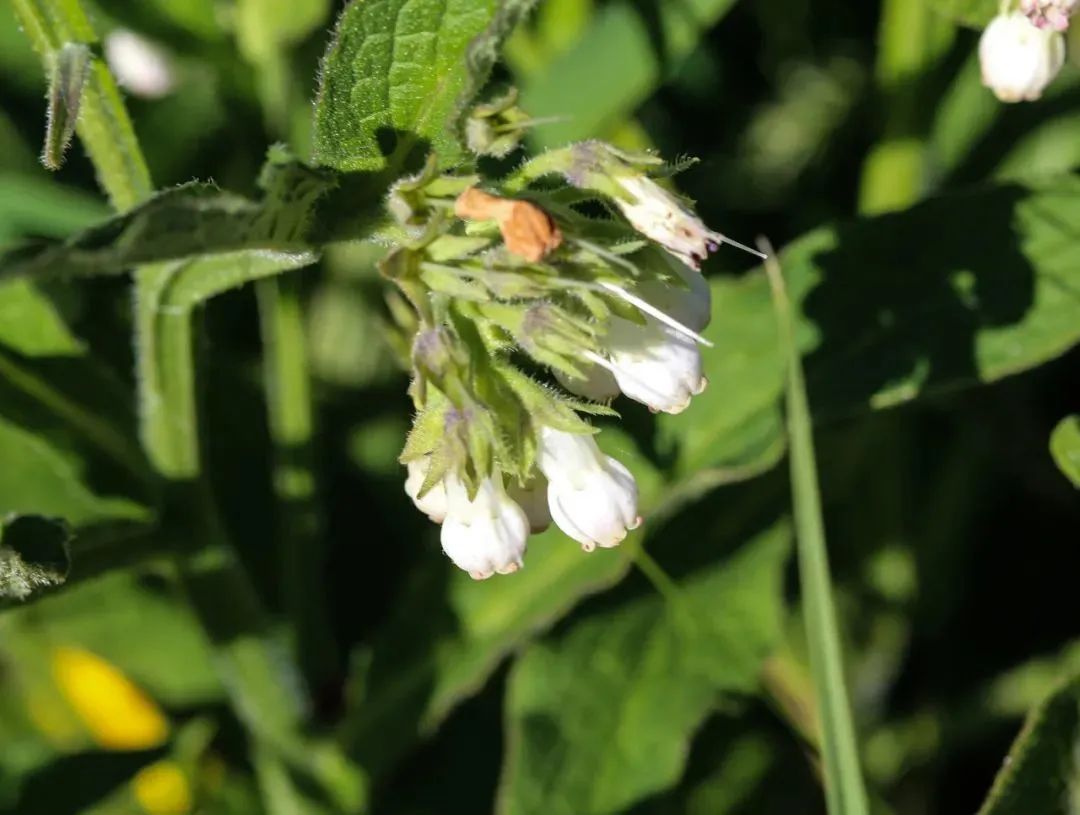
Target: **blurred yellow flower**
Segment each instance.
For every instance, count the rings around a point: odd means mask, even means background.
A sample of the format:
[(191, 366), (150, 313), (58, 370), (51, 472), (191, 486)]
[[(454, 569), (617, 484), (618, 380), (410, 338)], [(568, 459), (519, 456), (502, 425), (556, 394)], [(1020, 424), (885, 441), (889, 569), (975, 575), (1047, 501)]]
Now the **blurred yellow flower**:
[(58, 647), (51, 653), (52, 673), (57, 686), (83, 722), (98, 745), (109, 750), (141, 750), (160, 746), (169, 735), (169, 724), (157, 704), (115, 667), (96, 655), (77, 647)]
[(154, 763), (140, 770), (131, 781), (135, 797), (142, 808), (151, 815), (187, 815), (192, 809), (192, 794), (187, 778), (183, 772), (175, 762), (165, 760)]

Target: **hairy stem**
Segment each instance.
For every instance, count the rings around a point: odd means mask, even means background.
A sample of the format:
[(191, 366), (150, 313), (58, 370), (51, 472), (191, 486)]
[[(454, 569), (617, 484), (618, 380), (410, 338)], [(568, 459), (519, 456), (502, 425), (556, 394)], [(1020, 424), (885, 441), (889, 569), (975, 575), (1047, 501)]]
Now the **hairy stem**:
[(323, 524), (319, 511), (312, 447), (313, 417), (307, 347), (298, 281), (293, 275), (260, 280), (256, 285), (264, 349), (264, 380), (274, 452), (274, 489), (278, 501), (279, 541), (279, 573), (285, 607), (293, 626), (294, 650), (305, 677), (314, 688), (330, 680), (336, 663), (334, 648), (321, 591), (324, 560), (320, 549)]

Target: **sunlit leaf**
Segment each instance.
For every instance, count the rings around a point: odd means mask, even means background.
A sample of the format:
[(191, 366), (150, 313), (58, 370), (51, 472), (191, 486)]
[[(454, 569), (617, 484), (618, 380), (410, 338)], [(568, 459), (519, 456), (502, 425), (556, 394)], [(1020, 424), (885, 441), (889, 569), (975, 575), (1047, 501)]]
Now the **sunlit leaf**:
[(1053, 431), (1050, 441), (1050, 449), (1055, 461), (1062, 472), (1076, 487), (1080, 488), (1080, 416), (1074, 415), (1062, 420)]
[(1011, 749), (979, 815), (1072, 815), (1080, 805), (1080, 678), (1073, 678), (1034, 710), (1029, 716)]
[(523, 84), (522, 105), (531, 115), (539, 117), (554, 116), (561, 120), (537, 130), (537, 143), (548, 146), (600, 135), (636, 109), (692, 50), (702, 35), (722, 18), (734, 4), (734, 0), (696, 0), (656, 3), (654, 18), (644, 12), (646, 5), (622, 1), (603, 5), (578, 41), (541, 70), (525, 79)]
[[(902, 403), (927, 395), (993, 381), (1032, 368), (1069, 350), (1080, 338), (1080, 242), (1072, 225), (1080, 214), (1080, 181), (1067, 177), (1027, 185), (1013, 184), (942, 197), (902, 212), (817, 230), (795, 241), (780, 256), (796, 313), (796, 340), (802, 349), (813, 416), (818, 422)], [(680, 450), (680, 468), (689, 473), (705, 466), (735, 466), (753, 461), (783, 436), (778, 411), (783, 379), (765, 276), (755, 273), (739, 279), (717, 278), (712, 285), (715, 318), (705, 334), (716, 346), (702, 350), (711, 385), (683, 415), (659, 418), (664, 443)]]
[(782, 527), (747, 542), (735, 555), (684, 580), (672, 596), (653, 595), (580, 622), (563, 635), (531, 645), (511, 673), (506, 705), (509, 734), (498, 811), (504, 815), (539, 812), (561, 815), (588, 815), (621, 812), (632, 803), (675, 782), (683, 770), (689, 739), (723, 694), (754, 692), (762, 662), (780, 636), (782, 568), (788, 551), (788, 531)]
[(324, 62), (315, 112), (315, 160), (340, 170), (377, 170), (401, 164), (414, 149), (430, 147), (445, 161), (452, 162), (462, 154), (456, 121), (464, 105), (474, 96), (492, 68), (500, 43), (533, 0), (353, 0), (342, 13)]

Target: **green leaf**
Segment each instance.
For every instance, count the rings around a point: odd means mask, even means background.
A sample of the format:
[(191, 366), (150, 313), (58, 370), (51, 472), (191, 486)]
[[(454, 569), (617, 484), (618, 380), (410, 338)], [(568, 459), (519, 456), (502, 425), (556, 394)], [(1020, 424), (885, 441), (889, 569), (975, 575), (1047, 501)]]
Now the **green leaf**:
[(734, 4), (734, 0), (687, 0), (654, 4), (657, 19), (648, 19), (640, 10), (643, 6), (623, 0), (602, 6), (578, 42), (522, 83), (522, 108), (535, 117), (557, 116), (565, 119), (536, 131), (536, 142), (545, 147), (600, 135), (634, 112), (693, 49), (702, 35), (720, 20)]
[(979, 815), (1069, 815), (1080, 809), (1080, 677), (1075, 677), (1063, 685), (1031, 713), (1012, 747)]
[(1050, 451), (1059, 468), (1076, 487), (1080, 489), (1080, 416), (1072, 415), (1062, 420), (1055, 428), (1050, 439)]
[(674, 784), (684, 768), (689, 741), (724, 693), (754, 693), (763, 660), (780, 637), (782, 602), (782, 571), (788, 550), (789, 532), (780, 526), (749, 541), (732, 556), (683, 581), (672, 597), (649, 596), (579, 623), (561, 637), (533, 644), (521, 657), (510, 675), (506, 706), (508, 742), (497, 810), (502, 815), (543, 812), (549, 815), (597, 815), (620, 812), (638, 800)]
[[(819, 422), (903, 403), (924, 396), (993, 381), (1033, 368), (1066, 352), (1080, 340), (1080, 245), (1071, 226), (1080, 216), (1080, 180), (1069, 176), (1027, 184), (1009, 184), (941, 197), (900, 212), (813, 231), (786, 248), (780, 256), (795, 314), (797, 343), (803, 355), (812, 413)], [(715, 319), (705, 334), (716, 346), (702, 351), (711, 385), (685, 414), (659, 417), (661, 449), (678, 450), (678, 471), (688, 474), (709, 466), (737, 468), (766, 460), (783, 436), (779, 405), (784, 381), (765, 276), (753, 274), (740, 278), (721, 277), (712, 282)]]
[[(58, 516), (78, 527), (116, 520), (144, 520), (147, 510), (124, 495), (146, 478), (146, 463), (134, 437), (130, 390), (88, 353), (83, 343), (71, 333), (54, 301), (24, 281), (0, 284), (0, 460), (19, 464), (0, 468), (0, 511)], [(122, 469), (122, 477), (101, 479), (103, 463)], [(98, 473), (92, 483), (90, 473)]]
[(489, 73), (502, 40), (533, 0), (352, 0), (343, 12), (325, 58), (315, 110), (315, 161), (340, 170), (376, 170), (400, 166), (413, 149), (428, 144), (445, 163), (452, 163), (463, 154), (456, 121)]
[(108, 210), (98, 197), (77, 189), (60, 185), (55, 180), (25, 173), (0, 172), (0, 242), (8, 235), (31, 234), (65, 239), (75, 231), (87, 228), (108, 216)]
[(70, 565), (68, 546), (71, 539), (71, 529), (61, 520), (29, 515), (10, 515), (0, 521), (0, 598), (22, 600), (42, 589), (59, 585), (65, 581)]
[(1001, 5), (997, 0), (923, 0), (931, 4), (933, 10), (948, 17), (961, 25), (977, 28), (982, 28), (995, 16), (999, 13)]
[(144, 204), (101, 225), (82, 232), (60, 245), (36, 246), (14, 250), (0, 257), (0, 279), (17, 276), (40, 278), (71, 275), (119, 274), (136, 265), (175, 260), (186, 260), (205, 255), (219, 255), (247, 250), (301, 256), (311, 253), (300, 228), (278, 219), (283, 213), (203, 184), (188, 184), (156, 195)]

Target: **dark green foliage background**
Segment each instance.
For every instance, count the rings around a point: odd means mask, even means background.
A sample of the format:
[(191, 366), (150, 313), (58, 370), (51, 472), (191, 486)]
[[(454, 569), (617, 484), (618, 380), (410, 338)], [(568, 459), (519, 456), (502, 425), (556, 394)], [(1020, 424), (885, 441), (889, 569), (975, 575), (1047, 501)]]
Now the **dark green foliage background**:
[[(323, 621), (313, 651), (300, 654), (311, 721), (367, 773), (371, 812), (533, 815), (818, 813), (824, 809), (813, 756), (813, 710), (793, 573), (782, 410), (783, 370), (767, 283), (747, 258), (725, 249), (705, 266), (715, 295), (707, 391), (680, 417), (656, 417), (629, 403), (603, 443), (636, 472), (648, 521), (640, 537), (662, 576), (630, 546), (587, 556), (553, 531), (533, 540), (523, 573), (477, 585), (455, 572), (438, 549), (438, 531), (410, 506), (396, 459), (412, 414), (387, 328), (376, 246), (353, 241), (389, 179), (433, 148), (446, 160), (460, 159), (456, 102), (490, 67), (490, 43), (465, 48), (478, 30), (511, 25), (527, 3), (361, 0), (349, 8), (323, 0), (100, 0), (87, 6), (99, 31), (130, 26), (166, 46), (178, 75), (177, 89), (160, 101), (126, 100), (157, 187), (214, 181), (170, 190), (133, 214), (113, 221), (77, 138), (57, 175), (39, 165), (47, 102), (41, 65), (0, 0), (0, 314), (0, 521), (64, 533), (38, 565), (39, 542), (0, 538), (0, 568), (58, 581), (70, 556), (68, 586), (0, 609), (0, 811), (24, 814), (124, 810), (127, 779), (160, 754), (58, 753), (30, 725), (17, 692), (51, 643), (78, 643), (117, 664), (161, 703), (179, 726), (173, 754), (202, 737), (182, 735), (213, 722), (209, 751), (225, 769), (223, 786), (203, 803), (205, 812), (292, 811), (258, 804), (250, 751), (197, 623), (157, 558), (169, 535), (137, 440), (128, 267), (139, 262), (182, 261), (164, 305), (198, 314), (205, 463), (228, 530), (289, 655), (291, 598), (281, 565), (294, 530), (277, 511), (256, 296), (240, 283), (278, 273), (301, 293), (315, 409), (313, 541), (295, 557), (313, 568), (305, 596)], [(980, 86), (974, 56), (980, 24), (994, 5), (981, 2), (794, 0), (544, 0), (508, 42), (493, 79), (518, 85), (531, 115), (557, 118), (531, 134), (533, 150), (591, 136), (702, 160), (677, 179), (710, 224), (739, 240), (765, 233), (782, 251), (816, 425), (826, 521), (862, 753), (875, 812), (1051, 815), (1080, 806), (1080, 613), (1080, 499), (1054, 460), (1077, 461), (1074, 423), (1050, 435), (1080, 404), (1080, 73), (1070, 64), (1040, 103), (1005, 108)], [(403, 25), (440, 26), (445, 37), (395, 73), (394, 50), (362, 39)], [(257, 182), (270, 143), (353, 175), (337, 183), (281, 160)], [(1006, 772), (993, 781), (1028, 711), (1035, 710)], [(66, 274), (31, 284), (11, 276)]]

